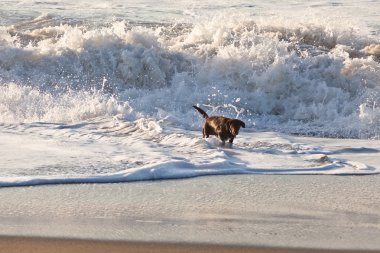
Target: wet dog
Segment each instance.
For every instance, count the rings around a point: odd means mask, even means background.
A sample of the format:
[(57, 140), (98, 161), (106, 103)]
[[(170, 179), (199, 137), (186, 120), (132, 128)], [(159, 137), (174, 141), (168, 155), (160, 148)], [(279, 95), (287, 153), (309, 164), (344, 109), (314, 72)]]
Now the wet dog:
[(202, 109), (196, 106), (192, 106), (205, 118), (205, 123), (204, 123), (202, 132), (203, 134), (203, 138), (208, 138), (210, 135), (214, 135), (221, 139), (224, 146), (226, 140), (229, 140), (229, 143), (233, 143), (234, 138), (238, 135), (240, 127), (245, 128), (245, 124), (242, 120), (228, 118), (221, 116), (213, 116), (209, 117), (207, 113)]

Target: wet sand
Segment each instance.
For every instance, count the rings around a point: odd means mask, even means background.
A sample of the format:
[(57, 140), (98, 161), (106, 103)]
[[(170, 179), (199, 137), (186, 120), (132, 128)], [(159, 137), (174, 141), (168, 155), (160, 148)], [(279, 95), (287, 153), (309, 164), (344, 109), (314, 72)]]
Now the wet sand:
[(257, 247), (222, 245), (198, 244), (161, 243), (133, 242), (104, 241), (96, 240), (55, 239), (48, 238), (4, 237), (0, 237), (0, 252), (15, 253), (35, 252), (44, 253), (80, 253), (84, 252), (101, 253), (107, 252), (120, 253), (130, 252), (137, 253), (155, 252), (174, 253), (246, 253), (250, 252), (255, 253), (325, 253), (329, 252), (336, 253), (346, 252), (351, 253), (361, 252), (366, 253), (374, 253), (380, 251), (338, 250), (330, 250), (283, 248)]
[(0, 188), (0, 231), (2, 252), (26, 252), (25, 249), (33, 249), (28, 252), (65, 252), (98, 251), (129, 252), (150, 252), (151, 247), (159, 249), (163, 252), (224, 252), (271, 252), (285, 252), (299, 248), (302, 252), (341, 250), (380, 251), (380, 175), (365, 176), (282, 176), (236, 175), (228, 176), (199, 177), (192, 179), (109, 184), (48, 185), (44, 186), (4, 188)]

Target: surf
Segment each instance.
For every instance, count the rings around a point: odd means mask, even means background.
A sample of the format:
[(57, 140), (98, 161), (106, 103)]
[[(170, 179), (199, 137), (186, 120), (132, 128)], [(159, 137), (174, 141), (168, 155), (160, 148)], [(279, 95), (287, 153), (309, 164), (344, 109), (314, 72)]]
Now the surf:
[[(127, 19), (110, 20), (103, 17), (90, 23), (75, 16), (64, 17), (56, 13), (47, 13), (0, 25), (0, 121), (3, 151), (0, 158), (3, 173), (0, 177), (0, 186), (7, 186), (76, 183), (104, 183), (187, 178), (196, 176), (242, 174), (280, 174), (363, 175), (379, 173), (376, 156), (379, 151), (377, 144), (380, 134), (380, 85), (379, 37), (376, 28), (350, 19), (334, 22), (334, 15), (324, 20), (318, 15), (293, 15), (292, 20), (286, 15), (255, 15), (216, 10), (213, 14), (187, 10), (184, 19), (139, 21)], [(216, 139), (203, 140), (201, 133), (202, 119), (191, 107), (196, 103), (212, 115), (219, 115), (244, 121), (247, 128), (240, 132), (232, 147), (222, 147)]]
[[(250, 125), (263, 129), (303, 134), (314, 134), (322, 136), (338, 136), (350, 138), (379, 138), (379, 88), (378, 81), (380, 70), (378, 58), (378, 40), (370, 34), (361, 34), (358, 30), (310, 23), (286, 24), (258, 22), (253, 18), (242, 16), (227, 17), (221, 14), (212, 18), (206, 18), (192, 24), (160, 24), (150, 25), (132, 24), (122, 21), (93, 27), (65, 24), (57, 26), (41, 26), (41, 20), (50, 16), (43, 17), (35, 20), (38, 24), (34, 29), (23, 31), (13, 27), (2, 27), (1, 75), (2, 91), (1, 110), (2, 120), (7, 122), (58, 121), (73, 121), (100, 116), (122, 114), (126, 118), (136, 119), (135, 115), (154, 118), (169, 117), (186, 128), (194, 129), (199, 120), (194, 117), (189, 106), (196, 101), (216, 114), (223, 114), (230, 117), (239, 116)], [(90, 101), (91, 106), (103, 108), (94, 112), (80, 112), (81, 101)], [(68, 117), (52, 118), (52, 110), (62, 115), (73, 114)], [(36, 97), (43, 97), (37, 104)], [(63, 107), (59, 103), (69, 105)]]

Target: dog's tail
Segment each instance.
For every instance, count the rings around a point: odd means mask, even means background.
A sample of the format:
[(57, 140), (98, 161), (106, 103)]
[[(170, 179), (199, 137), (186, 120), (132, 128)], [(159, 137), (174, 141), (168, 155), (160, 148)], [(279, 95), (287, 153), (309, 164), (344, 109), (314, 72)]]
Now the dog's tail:
[(202, 109), (196, 106), (192, 106), (205, 118), (208, 118), (209, 117), (207, 113)]

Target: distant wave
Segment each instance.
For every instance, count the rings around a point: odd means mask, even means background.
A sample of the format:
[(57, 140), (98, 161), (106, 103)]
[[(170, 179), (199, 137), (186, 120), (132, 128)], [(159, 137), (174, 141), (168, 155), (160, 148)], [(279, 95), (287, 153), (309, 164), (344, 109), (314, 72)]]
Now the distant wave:
[(380, 39), (351, 27), (319, 23), (301, 23), (265, 22), (246, 17), (219, 15), (190, 24), (133, 24), (126, 22), (117, 22), (91, 27), (76, 23), (57, 24), (54, 16), (42, 15), (22, 26), (0, 27), (0, 122), (31, 122), (35, 121), (58, 122), (70, 122), (102, 116), (122, 115), (126, 120), (147, 117), (170, 119), (168, 124), (180, 125), (189, 128), (199, 125), (200, 120), (190, 107), (198, 102), (212, 114), (221, 114), (244, 119), (248, 126), (294, 133), (361, 138), (380, 138)]

